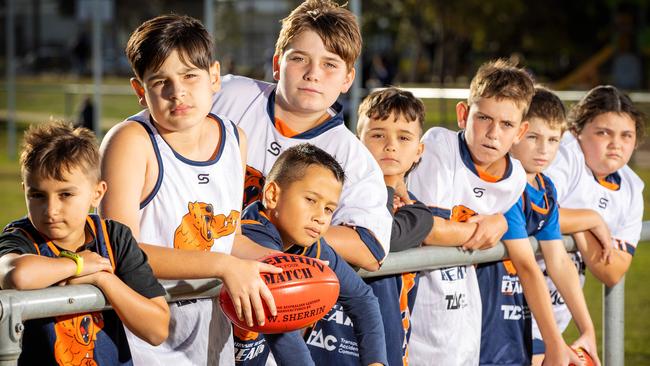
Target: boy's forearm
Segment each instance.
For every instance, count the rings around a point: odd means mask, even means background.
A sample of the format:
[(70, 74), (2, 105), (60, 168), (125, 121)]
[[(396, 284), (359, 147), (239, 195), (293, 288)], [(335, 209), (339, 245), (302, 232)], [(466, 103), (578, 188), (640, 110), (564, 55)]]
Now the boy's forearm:
[(224, 269), (230, 256), (222, 253), (187, 250), (176, 249), (164, 247), (143, 243), (139, 243), (140, 248), (147, 254), (148, 261), (157, 279), (189, 279), (212, 278), (219, 278), (223, 275)]
[(241, 234), (236, 234), (233, 244), (231, 255), (242, 259), (257, 260), (265, 256), (273, 253), (278, 252), (278, 250), (274, 250), (263, 246), (256, 243), (249, 238)]
[(164, 297), (160, 296), (152, 299), (148, 299), (133, 290), (113, 274), (105, 272), (101, 272), (96, 284), (102, 291), (121, 320), (127, 328), (137, 336), (142, 339), (153, 345), (157, 345), (163, 342), (167, 338), (168, 334), (170, 314), (169, 309)]
[(460, 246), (469, 240), (472, 236), (478, 225), (475, 223), (469, 223), (449, 221), (434, 215), (434, 223), (429, 235), (425, 238), (424, 243), (426, 245), (449, 246)]
[(24, 255), (8, 254), (2, 257), (2, 261), (8, 261), (2, 268), (7, 268), (6, 272), (3, 276), (2, 289), (30, 290), (45, 288), (71, 277), (75, 275), (77, 269), (77, 265), (74, 261), (67, 258), (53, 258), (42, 256), (26, 254)]
[(611, 287), (618, 283), (628, 270), (632, 260), (632, 254), (615, 249), (611, 251), (608, 264), (601, 260), (601, 248), (599, 242), (589, 231), (577, 234), (574, 236), (579, 249), (585, 263), (592, 274), (607, 286)]
[(547, 286), (542, 273), (536, 262), (535, 257), (528, 239), (520, 239), (518, 240), (510, 240), (504, 241), (510, 257), (517, 271), (528, 305), (538, 324), (542, 337), (547, 345), (552, 344), (554, 348), (564, 344), (562, 337), (557, 328), (553, 314), (548, 287)]
[(558, 241), (543, 241), (541, 245), (544, 258), (546, 264), (547, 272), (560, 293), (569, 309), (576, 324), (581, 334), (587, 334), (594, 335), (595, 331), (583, 293), (580, 283), (578, 272), (566, 251), (562, 242)]
[(572, 234), (578, 232), (589, 230), (596, 226), (599, 222), (600, 215), (596, 211), (589, 209), (579, 209), (559, 208), (559, 216), (560, 230), (562, 234)]
[(351, 265), (369, 271), (377, 271), (380, 267), (380, 263), (363, 241), (359, 235), (353, 228), (340, 225), (331, 226), (324, 236), (328, 244), (347, 262)]

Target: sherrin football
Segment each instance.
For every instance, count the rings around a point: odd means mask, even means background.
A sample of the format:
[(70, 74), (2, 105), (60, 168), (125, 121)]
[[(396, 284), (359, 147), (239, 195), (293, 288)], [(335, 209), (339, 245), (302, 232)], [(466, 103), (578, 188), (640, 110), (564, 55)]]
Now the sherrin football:
[(250, 328), (244, 321), (238, 319), (231, 299), (224, 287), (221, 291), (219, 297), (221, 307), (225, 314), (235, 325), (247, 330), (260, 333), (280, 333), (303, 328), (315, 322), (327, 314), (338, 299), (339, 291), (339, 282), (337, 276), (324, 262), (308, 257), (283, 253), (276, 253), (260, 259), (260, 261), (282, 268), (282, 272), (277, 274), (267, 273), (261, 273), (260, 275), (273, 295), (277, 311), (277, 316), (271, 316), (265, 305), (265, 312), (266, 320), (263, 326), (256, 324)]
[[(576, 348), (572, 348), (573, 350), (584, 363), (585, 366), (595, 366), (595, 363), (587, 351), (582, 348), (583, 347), (580, 347)], [(574, 364), (570, 364), (570, 366), (575, 366)]]

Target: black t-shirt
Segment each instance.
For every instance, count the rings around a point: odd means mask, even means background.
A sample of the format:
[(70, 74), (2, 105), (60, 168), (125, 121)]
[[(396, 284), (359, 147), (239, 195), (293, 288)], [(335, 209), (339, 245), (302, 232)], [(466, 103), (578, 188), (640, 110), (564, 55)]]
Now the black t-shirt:
[[(433, 226), (433, 217), (429, 208), (421, 202), (420, 202), (409, 192), (410, 198), (416, 202), (410, 205), (405, 205), (393, 213), (393, 218), (391, 234), (390, 252), (397, 252), (412, 248), (419, 247), (430, 232)], [(394, 188), (387, 186), (388, 198), (387, 205), (389, 212), (393, 212), (393, 206)]]
[[(147, 299), (165, 295), (164, 289), (156, 279), (144, 253), (139, 247), (129, 228), (115, 221), (104, 220), (115, 264), (114, 273), (127, 285)], [(94, 329), (90, 323), (101, 324), (101, 329), (92, 345), (93, 359), (100, 365), (131, 365), (131, 356), (122, 324), (113, 309), (108, 311), (89, 313), (88, 317), (102, 316), (102, 321), (74, 323), (82, 333), (90, 333), (89, 329)], [(19, 365), (57, 365), (52, 336), (54, 322), (62, 321), (65, 317), (33, 319), (26, 322), (24, 331), (22, 352), (19, 359)], [(29, 220), (24, 218), (8, 225), (0, 236), (0, 256), (10, 253), (39, 255), (35, 244), (20, 228), (31, 233), (35, 231)], [(85, 249), (97, 252), (98, 242), (97, 235), (87, 222), (86, 228), (93, 236), (93, 240), (85, 245)], [(36, 235), (33, 240), (41, 240)], [(66, 341), (75, 343), (79, 347), (77, 341)]]

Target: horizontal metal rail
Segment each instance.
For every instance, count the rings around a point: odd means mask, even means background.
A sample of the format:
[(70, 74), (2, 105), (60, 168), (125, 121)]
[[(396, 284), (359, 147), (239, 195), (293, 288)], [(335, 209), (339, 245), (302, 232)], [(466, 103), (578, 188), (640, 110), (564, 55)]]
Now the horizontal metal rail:
[[(21, 351), (20, 340), (24, 329), (23, 322), (27, 320), (48, 317), (107, 309), (110, 305), (98, 288), (90, 285), (72, 285), (27, 291), (5, 290), (0, 291), (0, 365), (15, 365)], [(465, 251), (455, 247), (428, 246), (390, 254), (380, 270), (375, 272), (359, 271), (361, 277), (373, 277), (413, 271), (437, 269), (452, 266), (491, 262), (507, 258), (507, 249), (500, 243), (496, 246), (487, 250)], [(623, 280), (619, 284), (605, 292), (604, 321), (604, 358), (606, 366), (616, 366), (623, 365), (624, 343), (624, 330), (623, 326), (624, 312), (624, 284)], [(167, 293), (166, 298), (168, 302), (199, 298), (208, 298), (217, 296), (221, 287), (220, 281), (216, 279), (161, 281)], [(650, 222), (644, 222), (641, 240), (650, 240)], [(563, 241), (568, 251), (575, 251), (575, 245), (571, 237), (564, 237)], [(534, 250), (539, 254), (539, 244), (534, 238), (530, 238)]]

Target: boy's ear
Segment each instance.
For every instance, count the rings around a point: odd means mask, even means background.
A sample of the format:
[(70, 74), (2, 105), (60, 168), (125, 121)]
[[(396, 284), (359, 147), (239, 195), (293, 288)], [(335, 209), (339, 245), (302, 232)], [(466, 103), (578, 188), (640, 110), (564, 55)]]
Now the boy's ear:
[(220, 64), (218, 61), (214, 61), (214, 63), (210, 66), (209, 70), (211, 85), (211, 90), (215, 93), (219, 91), (221, 87), (220, 68)]
[(519, 127), (519, 131), (514, 142), (514, 143), (518, 143), (521, 140), (528, 130), (530, 126), (529, 121), (525, 120), (523, 121), (522, 121)]
[(265, 184), (263, 191), (263, 203), (266, 209), (274, 209), (277, 207), (280, 196), (281, 189), (276, 181), (272, 181)]
[(97, 184), (94, 190), (92, 200), (90, 205), (94, 208), (98, 207), (100, 202), (104, 195), (107, 189), (107, 184), (104, 180), (100, 180)]
[(144, 107), (147, 107), (144, 88), (142, 84), (137, 78), (133, 77), (130, 79), (130, 83), (138, 99), (139, 104)]
[(281, 55), (277, 55), (277, 54), (273, 56), (273, 77), (275, 81), (279, 81), (280, 77), (280, 61)]
[(459, 128), (463, 129), (467, 128), (466, 127), (469, 111), (469, 107), (467, 103), (462, 101), (457, 103), (456, 108), (457, 121)]
[(345, 78), (344, 82), (341, 88), (341, 93), (347, 93), (347, 92), (350, 88), (354, 80), (356, 72), (355, 68), (353, 67), (348, 73)]

